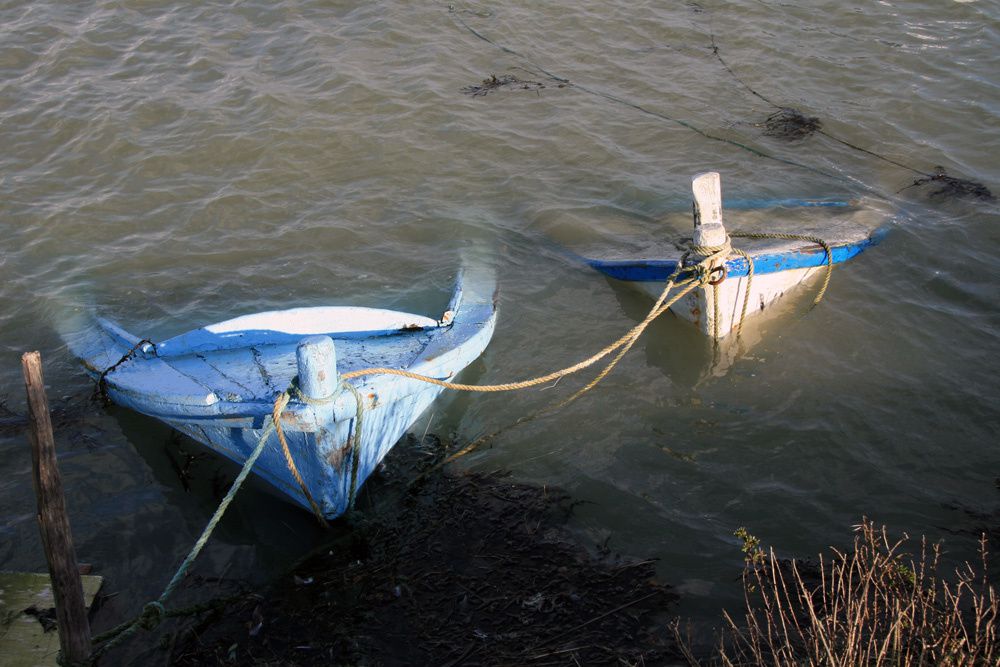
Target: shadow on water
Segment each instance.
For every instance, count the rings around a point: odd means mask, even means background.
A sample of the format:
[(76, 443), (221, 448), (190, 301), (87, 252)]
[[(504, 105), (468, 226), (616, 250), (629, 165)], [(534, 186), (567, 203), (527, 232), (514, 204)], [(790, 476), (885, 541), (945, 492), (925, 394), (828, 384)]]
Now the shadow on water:
[[(210, 517), (238, 474), (241, 466), (215, 453), (196, 441), (151, 418), (120, 408), (111, 408), (111, 412), (120, 424), (123, 434), (146, 464), (153, 478), (162, 488), (166, 503), (194, 526), (202, 525)], [(268, 564), (276, 568), (309, 549), (322, 534), (313, 518), (282, 498), (264, 482), (255, 476), (250, 476), (213, 535), (213, 540), (237, 544), (257, 545), (260, 549), (259, 559), (263, 574), (271, 571)]]

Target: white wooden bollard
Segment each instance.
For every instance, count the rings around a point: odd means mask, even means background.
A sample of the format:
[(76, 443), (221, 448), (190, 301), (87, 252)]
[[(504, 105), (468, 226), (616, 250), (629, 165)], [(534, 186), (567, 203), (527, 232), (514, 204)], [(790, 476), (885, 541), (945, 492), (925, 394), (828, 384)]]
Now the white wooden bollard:
[[(693, 245), (708, 248), (718, 248), (725, 245), (728, 237), (722, 219), (721, 179), (719, 172), (706, 172), (693, 176), (692, 185), (694, 208), (694, 224)], [(713, 289), (704, 288), (696, 290), (694, 296), (695, 308), (701, 315), (698, 322), (703, 332), (717, 340), (728, 334), (732, 326), (732, 318), (729, 306), (733, 295), (731, 286), (718, 286), (725, 278), (725, 258), (713, 260), (709, 266)], [(707, 257), (711, 251), (704, 251), (700, 256)]]
[(299, 343), (296, 353), (298, 372), (299, 388), (306, 397), (316, 400), (325, 399), (331, 397), (337, 389), (339, 384), (336, 349), (333, 341), (329, 336), (320, 335), (306, 337)]
[(694, 244), (698, 246), (720, 246), (724, 244), (727, 238), (722, 216), (721, 179), (718, 172), (706, 172), (694, 176), (692, 180), (692, 187), (694, 198)]
[(343, 463), (345, 452), (336, 434), (336, 404), (333, 398), (340, 388), (336, 350), (333, 340), (329, 336), (317, 335), (301, 339), (296, 351), (299, 389), (306, 398), (323, 402), (312, 404), (312, 412), (316, 421), (315, 432), (315, 445), (318, 454), (339, 469)]

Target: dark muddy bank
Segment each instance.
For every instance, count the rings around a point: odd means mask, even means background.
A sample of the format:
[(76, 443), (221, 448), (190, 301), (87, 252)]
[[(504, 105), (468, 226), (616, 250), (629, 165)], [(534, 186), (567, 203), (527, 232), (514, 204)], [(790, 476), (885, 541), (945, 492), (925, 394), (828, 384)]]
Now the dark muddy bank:
[(668, 625), (673, 593), (654, 578), (654, 562), (590, 552), (564, 527), (575, 503), (559, 490), (515, 484), (504, 473), (466, 473), (432, 470), (417, 478), (428, 466), (413, 461), (438, 459), (445, 451), (438, 439), (429, 436), (420, 444), (412, 436), (397, 447), (379, 487), (378, 502), (350, 519), (353, 530), (303, 560), (264, 590), (248, 592), (215, 613), (178, 629), (164, 640), (167, 662), (180, 665), (235, 664), (503, 665), (660, 664), (677, 660)]

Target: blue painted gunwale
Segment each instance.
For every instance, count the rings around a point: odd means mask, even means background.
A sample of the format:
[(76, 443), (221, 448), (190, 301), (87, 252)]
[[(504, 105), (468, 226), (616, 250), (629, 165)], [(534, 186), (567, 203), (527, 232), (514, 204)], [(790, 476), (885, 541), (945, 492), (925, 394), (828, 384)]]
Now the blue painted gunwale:
[[(680, 253), (676, 258), (621, 260), (605, 260), (597, 258), (583, 258), (590, 266), (610, 277), (625, 281), (638, 282), (664, 281), (672, 275), (681, 259)], [(827, 264), (826, 252), (822, 248), (785, 252), (752, 254), (755, 275), (759, 275), (822, 266)], [(831, 246), (832, 264), (839, 264), (856, 256), (868, 248), (879, 243), (889, 229), (884, 227), (875, 231), (867, 238), (858, 242)], [(749, 265), (745, 258), (738, 256), (725, 262), (729, 278), (747, 276)]]

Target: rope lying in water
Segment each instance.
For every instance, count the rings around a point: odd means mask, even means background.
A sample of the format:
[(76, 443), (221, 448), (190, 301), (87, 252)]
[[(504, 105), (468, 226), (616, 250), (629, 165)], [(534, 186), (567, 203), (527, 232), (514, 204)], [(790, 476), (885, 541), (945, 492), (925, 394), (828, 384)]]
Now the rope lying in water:
[[(815, 132), (849, 148), (922, 176), (896, 192), (898, 194), (910, 188), (930, 183), (938, 185), (939, 189), (930, 193), (931, 198), (942, 196), (964, 196), (987, 201), (995, 201), (995, 196), (986, 186), (979, 182), (947, 175), (941, 167), (929, 172), (895, 160), (836, 136), (823, 129), (819, 118), (805, 116), (794, 108), (777, 104), (760, 93), (740, 78), (723, 58), (715, 41), (714, 32), (710, 32), (712, 53), (732, 77), (752, 94), (778, 110), (765, 121), (765, 125), (779, 128), (786, 125), (792, 128), (792, 137), (799, 138)], [(892, 196), (869, 184), (845, 173), (833, 172), (774, 154), (739, 141), (715, 134), (685, 120), (648, 108), (624, 98), (571, 81), (544, 68), (523, 54), (494, 40), (471, 26), (451, 7), (448, 12), (470, 34), (504, 52), (521, 59), (532, 67), (521, 69), (547, 77), (559, 83), (561, 87), (574, 88), (585, 93), (635, 110), (647, 115), (679, 125), (709, 140), (721, 142), (766, 159), (796, 167), (812, 173), (860, 187), (876, 195), (886, 197)]]
[(794, 160), (778, 156), (747, 144), (712, 133), (688, 121), (671, 116), (663, 112), (653, 110), (618, 96), (571, 81), (567, 78), (557, 75), (542, 67), (525, 55), (492, 39), (469, 25), (452, 7), (448, 12), (464, 29), (477, 38), (506, 53), (521, 59), (533, 68), (534, 73), (548, 77), (566, 87), (576, 89), (589, 95), (601, 98), (607, 101), (633, 109), (646, 115), (676, 124), (709, 140), (724, 143), (759, 157), (799, 168), (825, 177), (863, 187), (869, 191), (880, 194), (877, 189), (848, 176), (831, 172)]

